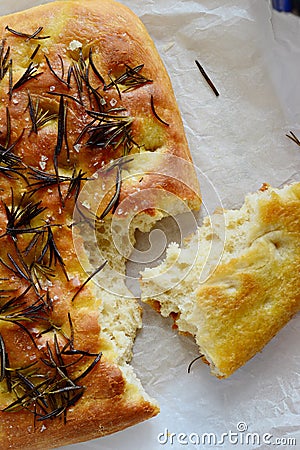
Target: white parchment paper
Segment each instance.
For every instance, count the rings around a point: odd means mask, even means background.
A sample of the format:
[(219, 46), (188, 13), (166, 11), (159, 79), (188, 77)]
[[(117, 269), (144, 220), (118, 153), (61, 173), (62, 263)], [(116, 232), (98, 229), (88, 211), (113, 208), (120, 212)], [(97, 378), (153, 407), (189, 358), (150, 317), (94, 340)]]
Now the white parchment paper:
[[(271, 11), (268, 0), (145, 0), (121, 0), (143, 20), (158, 49), (171, 77), (195, 164), (208, 176), (225, 207), (240, 207), (246, 193), (257, 190), (264, 181), (278, 187), (289, 182), (300, 180), (300, 149), (284, 135), (291, 130), (300, 137), (300, 17)], [(145, 307), (144, 314), (144, 328), (137, 338), (134, 352), (133, 365), (146, 390), (160, 402), (161, 412), (156, 418), (114, 435), (86, 443), (69, 446), (74, 450), (148, 450), (194, 448), (239, 449), (300, 448), (300, 351), (299, 340), (300, 316), (296, 317), (267, 345), (265, 349), (227, 380), (214, 379), (204, 364), (194, 364), (189, 375), (186, 368), (199, 352), (191, 339), (177, 335), (169, 322)], [(0, 13), (4, 14), (46, 2), (39, 0), (1, 1)], [(218, 99), (208, 86), (194, 63), (195, 58), (199, 60), (220, 92)], [(201, 444), (197, 445), (197, 434)]]

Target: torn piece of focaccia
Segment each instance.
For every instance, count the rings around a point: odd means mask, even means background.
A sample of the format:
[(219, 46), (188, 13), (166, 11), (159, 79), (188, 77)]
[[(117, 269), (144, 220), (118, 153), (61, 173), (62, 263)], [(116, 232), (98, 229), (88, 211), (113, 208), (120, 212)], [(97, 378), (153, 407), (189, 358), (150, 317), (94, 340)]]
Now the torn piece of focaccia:
[(146, 269), (142, 275), (142, 298), (165, 316), (172, 315), (179, 330), (194, 336), (204, 360), (210, 364), (212, 373), (219, 377), (227, 377), (244, 364), (265, 346), (268, 342), (300, 309), (300, 182), (280, 189), (274, 189), (266, 185), (258, 192), (247, 196), (244, 204), (240, 210), (221, 210), (206, 219), (197, 232), (181, 250), (176, 243), (169, 246), (165, 261), (153, 269)]

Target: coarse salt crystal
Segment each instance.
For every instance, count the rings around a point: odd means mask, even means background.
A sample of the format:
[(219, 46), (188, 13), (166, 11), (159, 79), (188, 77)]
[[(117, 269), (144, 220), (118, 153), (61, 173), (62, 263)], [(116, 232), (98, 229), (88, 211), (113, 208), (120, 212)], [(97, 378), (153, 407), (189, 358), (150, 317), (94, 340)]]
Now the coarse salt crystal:
[(79, 153), (81, 146), (80, 144), (76, 144), (75, 146), (74, 144), (74, 150), (78, 153)]
[(83, 46), (81, 42), (77, 40), (72, 40), (69, 45), (68, 49), (72, 51), (78, 50), (79, 49), (83, 47), (81, 46)]

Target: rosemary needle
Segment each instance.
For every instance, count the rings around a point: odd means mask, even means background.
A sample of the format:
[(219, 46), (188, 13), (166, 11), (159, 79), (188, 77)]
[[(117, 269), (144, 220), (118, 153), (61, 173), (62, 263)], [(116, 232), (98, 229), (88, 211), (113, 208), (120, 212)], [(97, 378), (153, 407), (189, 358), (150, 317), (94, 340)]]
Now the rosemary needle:
[(219, 93), (215, 86), (207, 74), (202, 66), (197, 59), (195, 62), (198, 68), (206, 81), (213, 91), (218, 98), (219, 94)]
[(290, 135), (288, 134), (286, 134), (286, 138), (287, 137), (297, 144), (299, 147), (300, 145), (300, 141), (296, 135), (291, 131), (290, 130)]

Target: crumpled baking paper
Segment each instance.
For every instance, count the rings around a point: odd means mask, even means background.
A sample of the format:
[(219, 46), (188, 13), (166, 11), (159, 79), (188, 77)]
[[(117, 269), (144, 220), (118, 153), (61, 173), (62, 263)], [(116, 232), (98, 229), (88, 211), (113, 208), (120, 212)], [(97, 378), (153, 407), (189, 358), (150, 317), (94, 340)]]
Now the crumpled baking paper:
[[(300, 137), (300, 91), (298, 84), (300, 69), (300, 18), (291, 14), (278, 13), (272, 10), (267, 0), (179, 0), (121, 0), (142, 19), (154, 41), (168, 70), (182, 115), (186, 132), (195, 164), (208, 184), (213, 186), (217, 195), (213, 199), (203, 191), (204, 209), (211, 211), (217, 206), (235, 208), (242, 204), (245, 194), (259, 189), (264, 181), (278, 187), (290, 182), (299, 181), (300, 169), (300, 148), (285, 136), (291, 131)], [(159, 401), (161, 409), (160, 415), (146, 422), (113, 435), (85, 443), (66, 447), (75, 450), (124, 450), (195, 449), (239, 449), (300, 448), (300, 354), (299, 337), (300, 319), (299, 314), (254, 358), (227, 380), (218, 380), (210, 375), (208, 367), (196, 361), (188, 374), (188, 367), (199, 351), (192, 339), (177, 334), (171, 327), (171, 321), (164, 319), (144, 306), (144, 328), (137, 336), (132, 363), (147, 392)], [(7, 2), (0, 0), (0, 13), (5, 14), (46, 2), (39, 0), (22, 0)], [(200, 62), (220, 93), (219, 97), (215, 96), (195, 65), (196, 59)]]

